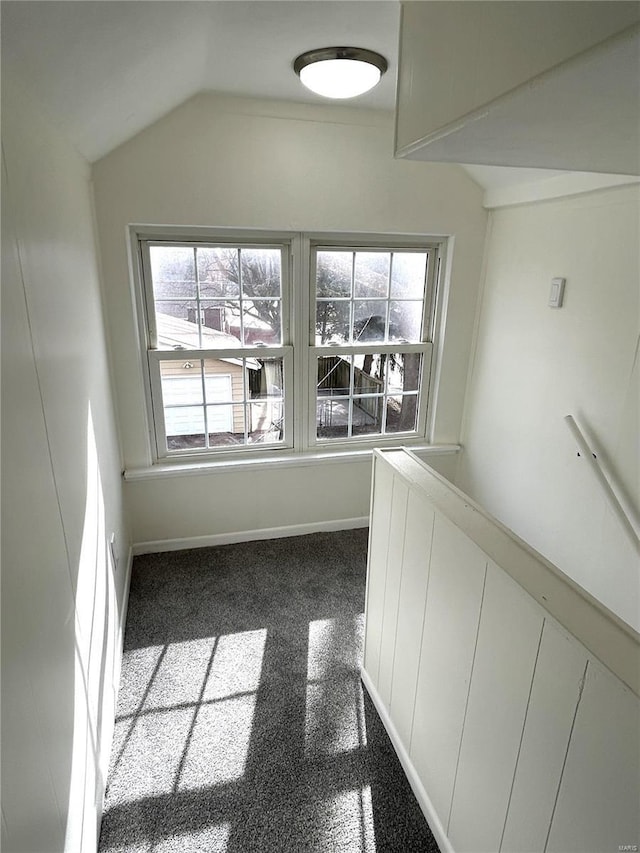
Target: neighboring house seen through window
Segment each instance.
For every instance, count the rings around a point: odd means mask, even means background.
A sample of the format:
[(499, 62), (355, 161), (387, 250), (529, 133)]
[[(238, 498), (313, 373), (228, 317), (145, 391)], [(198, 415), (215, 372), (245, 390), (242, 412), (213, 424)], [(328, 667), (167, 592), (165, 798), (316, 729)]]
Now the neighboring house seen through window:
[(306, 235), (234, 234), (216, 233), (195, 241), (134, 235), (141, 253), (140, 300), (150, 414), (158, 459), (244, 452), (353, 447), (425, 438), (440, 246), (429, 240), (318, 240)]

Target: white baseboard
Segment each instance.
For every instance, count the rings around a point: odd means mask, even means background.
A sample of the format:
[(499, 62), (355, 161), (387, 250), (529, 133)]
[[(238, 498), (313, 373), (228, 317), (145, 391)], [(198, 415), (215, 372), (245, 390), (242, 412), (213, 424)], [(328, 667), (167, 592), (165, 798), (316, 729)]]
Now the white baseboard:
[(192, 537), (149, 541), (134, 544), (132, 550), (133, 555), (216, 546), (235, 543), (279, 538), (302, 535), (313, 533), (367, 527), (369, 523), (369, 517), (361, 517), (274, 527)]
[(121, 616), (120, 652), (122, 656), (124, 642), (124, 634), (128, 610), (129, 599), (129, 595), (134, 553), (134, 547), (130, 546), (128, 551), (123, 596)]
[[(127, 554), (121, 606), (119, 616), (118, 632), (114, 652), (114, 670), (112, 674), (114, 694), (113, 716), (115, 721), (124, 648), (124, 641), (129, 598), (129, 594), (133, 561), (133, 548), (129, 547)], [(97, 826), (96, 830), (95, 847), (90, 848), (92, 853), (98, 849), (102, 821), (103, 817), (106, 791), (107, 771), (105, 770), (100, 779), (96, 802), (96, 819)], [(109, 767), (111, 751), (113, 744), (113, 731), (108, 746), (103, 744), (104, 753), (100, 755), (100, 768)]]
[(383, 702), (364, 667), (361, 667), (361, 677), (365, 687), (372, 700), (383, 723), (421, 809), (436, 841), (442, 853), (455, 853), (447, 834), (404, 746)]

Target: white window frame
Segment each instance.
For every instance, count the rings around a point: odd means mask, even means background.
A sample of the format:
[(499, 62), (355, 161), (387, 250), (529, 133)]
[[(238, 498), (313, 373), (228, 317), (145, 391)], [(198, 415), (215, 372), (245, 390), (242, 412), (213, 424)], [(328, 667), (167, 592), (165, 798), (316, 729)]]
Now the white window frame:
[[(440, 268), (441, 246), (431, 240), (394, 239), (390, 237), (364, 238), (339, 236), (335, 239), (330, 239), (330, 235), (314, 235), (309, 238), (306, 248), (309, 259), (309, 303), (307, 311), (309, 319), (307, 373), (308, 427), (307, 442), (310, 449), (331, 448), (337, 450), (366, 446), (408, 443), (418, 439), (424, 440), (427, 434), (427, 414), (430, 409), (429, 402), (431, 382), (435, 312)], [(316, 300), (316, 259), (318, 251), (339, 249), (357, 252), (375, 250), (383, 252), (407, 251), (424, 252), (428, 254), (421, 326), (423, 339), (420, 343), (376, 342), (368, 344), (320, 345), (315, 344)], [(410, 432), (359, 435), (346, 438), (321, 439), (317, 437), (316, 419), (317, 395), (317, 360), (319, 356), (340, 353), (346, 356), (364, 354), (391, 354), (400, 352), (422, 354), (422, 368), (418, 391), (418, 406), (415, 430)], [(390, 294), (385, 301), (390, 301)]]
[[(280, 455), (360, 451), (377, 446), (427, 444), (431, 441), (435, 414), (434, 361), (441, 331), (443, 262), (446, 255), (446, 238), (346, 233), (308, 233), (237, 229), (135, 226), (129, 228), (132, 290), (137, 317), (140, 356), (143, 370), (148, 433), (152, 462), (216, 462), (257, 458), (276, 458)], [(205, 350), (156, 350), (155, 312), (149, 250), (154, 243), (182, 246), (238, 246), (246, 248), (280, 248), (282, 252), (282, 345)], [(197, 449), (167, 450), (159, 362), (167, 360), (242, 358), (266, 358), (283, 358), (285, 428), (282, 442)], [(315, 251), (326, 248), (366, 251), (372, 249), (395, 251), (403, 249), (428, 252), (427, 295), (423, 306), (422, 339), (421, 343), (381, 342), (351, 345), (315, 346)], [(415, 431), (325, 439), (317, 439), (316, 413), (317, 356), (324, 354), (371, 354), (417, 352), (422, 353), (422, 372), (418, 390), (417, 426)]]
[[(133, 266), (148, 417), (148, 425), (153, 461), (159, 462), (215, 459), (224, 456), (239, 457), (267, 452), (291, 451), (293, 447), (293, 368), (291, 278), (294, 236), (289, 233), (225, 230), (165, 229), (149, 228), (143, 229), (133, 228), (131, 234), (137, 262)], [(150, 258), (150, 248), (155, 245), (191, 247), (277, 248), (281, 253), (281, 344), (209, 349), (157, 350), (157, 331)], [(264, 443), (231, 445), (203, 448), (168, 449), (160, 373), (160, 362), (168, 361), (280, 358), (283, 362), (284, 433), (281, 441), (276, 444)], [(245, 384), (245, 402), (249, 399)], [(245, 423), (245, 441), (248, 428)]]

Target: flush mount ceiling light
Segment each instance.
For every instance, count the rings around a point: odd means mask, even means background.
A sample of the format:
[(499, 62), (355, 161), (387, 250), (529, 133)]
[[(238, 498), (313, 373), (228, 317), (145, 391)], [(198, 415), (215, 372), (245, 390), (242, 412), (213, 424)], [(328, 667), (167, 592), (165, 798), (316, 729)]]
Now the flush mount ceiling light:
[(325, 97), (337, 99), (347, 99), (365, 93), (375, 86), (387, 69), (388, 63), (382, 55), (366, 49), (349, 47), (329, 47), (305, 52), (296, 58), (293, 65), (294, 70), (306, 87), (312, 91)]

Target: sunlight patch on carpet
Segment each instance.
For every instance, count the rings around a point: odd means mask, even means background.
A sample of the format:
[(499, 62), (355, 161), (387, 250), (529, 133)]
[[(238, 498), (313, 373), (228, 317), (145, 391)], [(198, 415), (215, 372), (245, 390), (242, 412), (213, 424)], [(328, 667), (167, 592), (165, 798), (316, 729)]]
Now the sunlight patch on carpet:
[(192, 730), (187, 749), (177, 782), (176, 790), (181, 791), (211, 787), (239, 779), (244, 776), (257, 696), (253, 694), (204, 705), (199, 708)]
[(190, 832), (183, 834), (178, 834), (154, 844), (150, 853), (226, 853), (231, 827), (229, 821), (209, 827), (200, 831)]
[(376, 853), (376, 848), (371, 793), (371, 788), (367, 785), (361, 789), (342, 791), (323, 804), (322, 824), (323, 848), (334, 853)]
[(267, 634), (266, 628), (220, 636), (204, 693), (204, 701), (226, 698), (238, 694), (258, 691)]

